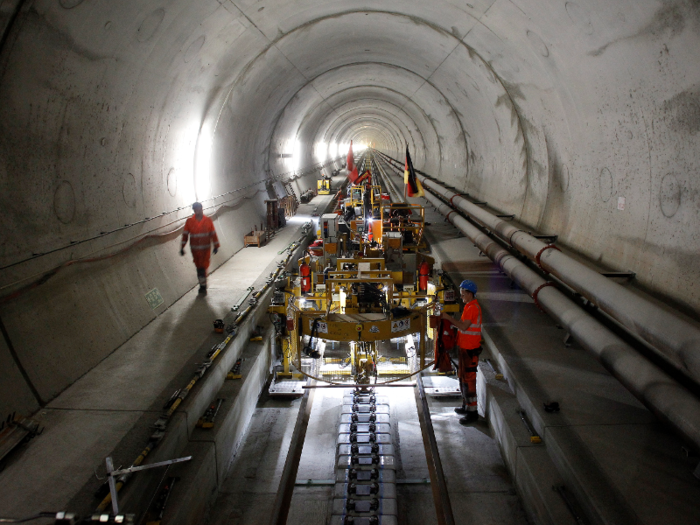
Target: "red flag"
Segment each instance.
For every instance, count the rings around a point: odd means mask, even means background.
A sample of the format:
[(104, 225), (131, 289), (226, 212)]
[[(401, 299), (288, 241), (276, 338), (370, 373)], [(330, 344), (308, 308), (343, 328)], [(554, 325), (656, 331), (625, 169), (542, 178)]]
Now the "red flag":
[(348, 171), (353, 171), (354, 167), (354, 157), (352, 149), (352, 141), (351, 139), (349, 149), (347, 157), (347, 166), (346, 166)]
[(407, 144), (406, 149), (406, 156), (404, 178), (404, 183), (407, 187), (407, 193), (408, 197), (424, 197), (424, 192), (421, 183), (417, 177), (412, 163)]
[(352, 170), (349, 175), (349, 178), (352, 183), (354, 183), (357, 179), (359, 176), (357, 166), (353, 166)]

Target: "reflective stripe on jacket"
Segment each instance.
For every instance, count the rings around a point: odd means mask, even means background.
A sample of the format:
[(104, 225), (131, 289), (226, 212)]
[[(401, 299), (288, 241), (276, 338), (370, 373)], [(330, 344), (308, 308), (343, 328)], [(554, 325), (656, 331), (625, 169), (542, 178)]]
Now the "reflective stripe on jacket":
[(212, 242), (215, 248), (219, 248), (219, 242), (212, 220), (205, 215), (199, 222), (194, 215), (187, 219), (184, 229), (181, 244), (183, 248), (186, 244), (189, 236), (191, 250), (196, 251), (205, 250), (209, 251)]
[(482, 316), (481, 308), (476, 299), (472, 299), (464, 308), (461, 319), (463, 321), (469, 321), (472, 323), (466, 331), (459, 330), (458, 339), (458, 344), (461, 349), (469, 350), (478, 348), (481, 344), (481, 338)]

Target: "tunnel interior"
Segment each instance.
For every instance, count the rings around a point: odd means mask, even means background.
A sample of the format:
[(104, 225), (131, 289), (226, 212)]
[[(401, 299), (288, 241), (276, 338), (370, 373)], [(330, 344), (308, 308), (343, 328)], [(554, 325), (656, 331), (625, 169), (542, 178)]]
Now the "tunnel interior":
[[(700, 4), (693, 0), (586, 0), (546, 2), (535, 0), (344, 1), (184, 0), (3, 0), (0, 4), (0, 189), (4, 228), (0, 236), (0, 320), (0, 413), (38, 411), (137, 333), (197, 284), (190, 261), (178, 256), (180, 231), (196, 200), (215, 218), (222, 248), (212, 270), (243, 248), (243, 235), (265, 221), (265, 201), (290, 181), (298, 194), (315, 187), (318, 174), (343, 161), (351, 141), (357, 154), (370, 147), (402, 162), (408, 148), (416, 169), (536, 231), (558, 235), (558, 242), (580, 258), (610, 270), (634, 272), (636, 291), (695, 324), (700, 313), (699, 264), (700, 234)], [(154, 288), (162, 295), (163, 307), (155, 310), (144, 298)]]

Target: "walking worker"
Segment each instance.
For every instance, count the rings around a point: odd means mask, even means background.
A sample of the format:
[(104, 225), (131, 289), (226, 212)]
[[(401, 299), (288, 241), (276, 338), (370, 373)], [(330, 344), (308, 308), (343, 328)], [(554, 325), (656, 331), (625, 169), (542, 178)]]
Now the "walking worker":
[(212, 220), (203, 214), (203, 208), (201, 203), (195, 202), (192, 206), (194, 211), (194, 215), (188, 218), (185, 224), (181, 244), (180, 256), (186, 255), (184, 249), (189, 237), (190, 239), (190, 246), (200, 286), (199, 293), (206, 293), (207, 285), (207, 270), (210, 264), (210, 249), (212, 242), (214, 246), (213, 253), (216, 254), (220, 246)]
[(457, 327), (458, 331), (459, 360), (458, 367), (458, 373), (460, 389), (462, 396), (462, 406), (454, 409), (456, 413), (465, 416), (460, 419), (460, 423), (470, 423), (478, 420), (477, 397), (476, 385), (479, 356), (482, 352), (481, 339), (482, 311), (475, 297), (477, 290), (476, 284), (470, 280), (464, 280), (460, 285), (460, 296), (465, 305), (461, 318), (457, 320), (443, 312), (441, 318), (447, 320)]

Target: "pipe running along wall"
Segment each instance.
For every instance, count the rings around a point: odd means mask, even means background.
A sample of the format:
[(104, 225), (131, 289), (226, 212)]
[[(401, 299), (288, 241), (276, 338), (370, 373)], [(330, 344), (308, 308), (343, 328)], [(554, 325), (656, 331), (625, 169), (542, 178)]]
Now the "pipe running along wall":
[(461, 210), (491, 230), (514, 248), (536, 262), (545, 271), (550, 273), (575, 290), (604, 312), (612, 317), (632, 333), (649, 344), (663, 359), (700, 385), (700, 329), (656, 305), (642, 298), (620, 285), (566, 255), (560, 251), (488, 212), (441, 185), (429, 179), (424, 179), (424, 186), (447, 200), (455, 207)]
[(639, 296), (595, 271), (569, 257), (551, 245), (546, 244), (528, 233), (499, 218), (431, 179), (421, 171), (424, 176), (423, 185), (490, 230), (515, 249), (533, 260), (545, 271), (555, 276), (625, 327), (631, 333), (647, 343), (661, 357), (676, 369), (700, 386), (700, 330), (692, 324)]
[(642, 357), (632, 348), (573, 302), (539, 275), (500, 246), (492, 239), (456, 213), (452, 208), (427, 191), (426, 199), (454, 225), (458, 228), (484, 253), (492, 260), (515, 282), (533, 296), (546, 312), (566, 329), (586, 350), (590, 352), (638, 399), (661, 419), (669, 424), (685, 439), (700, 447), (700, 401), (690, 392), (676, 382), (659, 368)]

